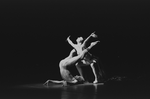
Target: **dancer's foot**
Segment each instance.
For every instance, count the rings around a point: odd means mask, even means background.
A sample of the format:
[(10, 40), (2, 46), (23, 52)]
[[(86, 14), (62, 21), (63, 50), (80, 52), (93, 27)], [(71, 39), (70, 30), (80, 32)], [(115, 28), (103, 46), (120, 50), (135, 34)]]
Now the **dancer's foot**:
[(50, 80), (48, 80), (42, 85), (48, 86), (48, 84)]
[(93, 82), (95, 84), (99, 83), (100, 81), (99, 82), (96, 78)]
[(82, 77), (84, 76), (80, 76), (76, 75), (74, 78), (78, 81), (80, 82), (84, 82), (86, 80)]

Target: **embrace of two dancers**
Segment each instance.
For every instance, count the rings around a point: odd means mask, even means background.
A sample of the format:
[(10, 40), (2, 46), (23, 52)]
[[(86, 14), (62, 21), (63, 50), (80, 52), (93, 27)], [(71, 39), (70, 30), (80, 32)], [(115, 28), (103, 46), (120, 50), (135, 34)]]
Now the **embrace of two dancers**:
[[(101, 74), (100, 76), (98, 72), (96, 72), (94, 65), (97, 64), (97, 59), (92, 57), (92, 54), (89, 53), (89, 50), (93, 47), (99, 42), (101, 41), (99, 41), (91, 42), (90, 46), (88, 47), (86, 47), (86, 44), (87, 42), (91, 37), (96, 38), (97, 38), (97, 36), (94, 31), (93, 33), (84, 40), (83, 39), (82, 37), (78, 37), (76, 40), (77, 43), (75, 45), (70, 39), (70, 35), (67, 39), (68, 42), (73, 48), (70, 53), (66, 58), (61, 60), (59, 64), (60, 72), (61, 76), (63, 80), (62, 81), (52, 80), (47, 80), (44, 84), (44, 85), (48, 85), (49, 82), (54, 83), (58, 83), (63, 84), (63, 86), (78, 84), (81, 84), (85, 82), (85, 77), (84, 79), (82, 71), (81, 66), (88, 66), (90, 65), (94, 75), (95, 79), (93, 82), (93, 83), (97, 83), (100, 82), (99, 76), (100, 78)], [(73, 78), (73, 76), (68, 69), (68, 67), (72, 67), (70, 66), (76, 66), (77, 69), (80, 75), (81, 76), (74, 76)]]

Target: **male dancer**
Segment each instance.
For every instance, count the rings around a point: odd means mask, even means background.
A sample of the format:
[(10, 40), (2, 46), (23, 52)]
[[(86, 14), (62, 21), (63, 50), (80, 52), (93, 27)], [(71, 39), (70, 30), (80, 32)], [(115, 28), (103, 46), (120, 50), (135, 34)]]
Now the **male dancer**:
[[(88, 51), (83, 58), (78, 62), (76, 63), (76, 67), (78, 71), (81, 76), (82, 78), (83, 76), (83, 80), (84, 79), (82, 71), (81, 66), (85, 66), (90, 65), (92, 69), (95, 79), (93, 82), (94, 83), (98, 83), (100, 79), (97, 79), (101, 76), (102, 77), (100, 70), (100, 67), (98, 65), (98, 59), (93, 57), (92, 54), (91, 55)], [(70, 39), (70, 35), (67, 39), (68, 43), (76, 50), (77, 54), (81, 54), (79, 53), (86, 48), (86, 44), (87, 42), (91, 37), (96, 38), (97, 36), (95, 33), (96, 32), (91, 33), (91, 35), (87, 37), (84, 41), (83, 43), (83, 38), (82, 37), (78, 37), (76, 41), (77, 43), (78, 44), (74, 44)], [(97, 65), (99, 70), (100, 71), (96, 70), (95, 71), (95, 66), (93, 65)], [(98, 42), (100, 41), (95, 41)]]

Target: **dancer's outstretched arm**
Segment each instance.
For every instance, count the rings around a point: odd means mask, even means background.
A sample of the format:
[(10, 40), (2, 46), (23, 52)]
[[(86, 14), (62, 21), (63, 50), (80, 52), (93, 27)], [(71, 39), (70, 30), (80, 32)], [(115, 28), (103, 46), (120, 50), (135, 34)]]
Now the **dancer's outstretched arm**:
[(92, 37), (96, 38), (97, 36), (95, 33), (95, 31), (89, 35), (84, 41), (82, 44), (83, 48), (84, 47), (88, 40)]
[(92, 42), (91, 45), (86, 49), (89, 50), (99, 42), (101, 41), (94, 41), (96, 42)]

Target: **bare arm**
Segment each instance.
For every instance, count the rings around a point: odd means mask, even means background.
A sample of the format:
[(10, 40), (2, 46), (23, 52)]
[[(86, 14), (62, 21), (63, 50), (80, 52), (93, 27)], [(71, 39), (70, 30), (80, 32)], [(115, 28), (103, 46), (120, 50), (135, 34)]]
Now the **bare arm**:
[(76, 44), (74, 44), (70, 39), (70, 35), (67, 39), (68, 42), (74, 49)]
[(86, 42), (92, 37), (95, 37), (96, 39), (97, 35), (95, 34), (95, 30), (92, 34), (91, 32), (91, 35), (90, 35), (86, 38), (82, 44), (82, 46), (85, 46)]
[(86, 49), (89, 50), (93, 47), (99, 42), (101, 41), (94, 41), (96, 42), (92, 42), (91, 45)]

